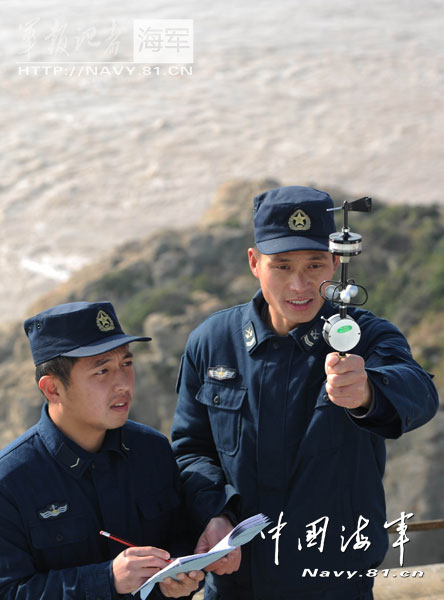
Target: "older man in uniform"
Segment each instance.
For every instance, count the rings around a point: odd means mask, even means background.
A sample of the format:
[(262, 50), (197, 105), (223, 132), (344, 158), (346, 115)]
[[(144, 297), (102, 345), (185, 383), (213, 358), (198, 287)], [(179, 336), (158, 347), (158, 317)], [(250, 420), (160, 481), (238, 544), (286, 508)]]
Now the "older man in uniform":
[[(145, 425), (127, 420), (133, 397), (134, 375), (132, 354), (129, 349), (129, 342), (151, 340), (145, 337), (128, 336), (122, 330), (110, 302), (76, 302), (56, 306), (29, 319), (24, 323), (36, 367), (36, 381), (46, 400), (39, 422), (0, 453), (0, 597), (4, 600), (110, 600), (129, 597), (149, 577), (168, 564), (170, 553), (190, 553), (193, 544), (183, 533), (185, 520), (177, 469), (167, 438)], [(196, 588), (204, 573), (195, 572), (164, 580), (152, 593), (153, 598), (188, 596)], [(126, 545), (101, 536), (101, 529), (130, 542)]]
[(172, 430), (173, 448), (179, 465), (189, 507), (202, 531), (196, 550), (205, 550), (230, 530), (234, 521), (261, 511), (275, 522), (263, 539), (256, 539), (242, 551), (216, 563), (207, 578), (205, 599), (212, 600), (359, 600), (372, 598), (373, 569), (382, 562), (388, 546), (384, 495), (382, 480), (385, 464), (385, 438), (394, 438), (427, 422), (437, 411), (437, 394), (431, 379), (413, 359), (407, 341), (396, 327), (368, 312), (353, 307), (348, 313), (358, 322), (362, 333), (358, 345), (343, 358), (329, 348), (322, 335), (323, 322), (338, 311), (318, 295), (321, 282), (332, 279), (338, 259), (328, 252), (329, 234), (335, 231), (329, 194), (310, 188), (294, 186), (270, 190), (254, 199), (255, 247), (248, 250), (249, 266), (262, 287), (249, 303), (218, 312), (202, 323), (189, 337), (179, 375), (179, 398)]

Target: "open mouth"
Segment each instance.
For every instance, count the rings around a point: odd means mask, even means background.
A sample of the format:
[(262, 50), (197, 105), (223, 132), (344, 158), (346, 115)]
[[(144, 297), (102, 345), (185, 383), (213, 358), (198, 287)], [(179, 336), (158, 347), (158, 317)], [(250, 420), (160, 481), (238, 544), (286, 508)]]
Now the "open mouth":
[(129, 402), (117, 402), (112, 405), (111, 404), (111, 409), (120, 412), (127, 411), (129, 407)]
[(299, 312), (304, 311), (311, 307), (313, 301), (312, 297), (308, 299), (300, 300), (287, 300), (286, 303), (290, 310), (294, 312)]
[(311, 299), (308, 299), (304, 300), (289, 300), (288, 302), (293, 305), (298, 306), (302, 306), (307, 305), (310, 301), (311, 303)]

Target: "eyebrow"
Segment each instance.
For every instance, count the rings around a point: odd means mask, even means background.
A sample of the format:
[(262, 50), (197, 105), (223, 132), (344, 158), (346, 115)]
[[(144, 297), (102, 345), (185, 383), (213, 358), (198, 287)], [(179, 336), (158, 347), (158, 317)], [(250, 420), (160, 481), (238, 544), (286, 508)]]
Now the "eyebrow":
[(270, 258), (271, 262), (290, 262), (290, 259), (277, 255), (271, 255)]
[(331, 253), (327, 252), (325, 253), (323, 253), (315, 254), (310, 257), (309, 256), (309, 260), (329, 260), (331, 256)]
[[(325, 260), (331, 255), (328, 253), (317, 253), (319, 254), (314, 254), (310, 256), (306, 257), (306, 260), (312, 261), (313, 260)], [(271, 261), (274, 262), (291, 262), (293, 258), (288, 258), (284, 256), (280, 256), (276, 254), (277, 255), (270, 255)]]
[[(112, 359), (109, 357), (104, 357), (106, 358), (97, 359), (91, 366), (92, 370), (100, 366), (102, 366), (109, 362)], [(133, 357), (133, 354), (129, 351), (128, 350), (122, 358), (122, 360), (128, 359)]]

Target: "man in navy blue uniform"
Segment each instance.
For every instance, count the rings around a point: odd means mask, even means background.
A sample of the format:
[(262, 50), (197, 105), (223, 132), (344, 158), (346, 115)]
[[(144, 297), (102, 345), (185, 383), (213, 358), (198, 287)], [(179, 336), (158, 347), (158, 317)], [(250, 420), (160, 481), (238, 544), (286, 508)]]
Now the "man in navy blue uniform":
[(249, 266), (262, 287), (249, 303), (218, 312), (203, 322), (189, 337), (179, 375), (179, 398), (172, 429), (173, 447), (180, 469), (188, 504), (202, 532), (196, 550), (203, 551), (232, 529), (234, 521), (262, 511), (273, 520), (273, 526), (242, 550), (214, 564), (206, 580), (206, 600), (302, 600), (370, 600), (375, 567), (382, 562), (388, 546), (384, 495), (382, 480), (385, 464), (385, 438), (394, 438), (427, 422), (437, 411), (438, 397), (431, 379), (413, 359), (407, 341), (396, 327), (366, 311), (354, 308), (348, 311), (361, 327), (361, 339), (353, 351), (342, 358), (327, 345), (322, 336), (323, 323), (338, 310), (319, 296), (320, 282), (332, 279), (339, 259), (328, 252), (328, 235), (335, 231), (330, 195), (311, 188), (291, 186), (267, 191), (254, 199), (255, 247), (248, 250)]
[[(188, 553), (193, 549), (183, 530), (184, 514), (177, 467), (167, 439), (155, 430), (141, 424), (127, 420), (133, 396), (134, 374), (130, 342), (151, 340), (145, 337), (128, 336), (122, 330), (110, 302), (76, 302), (57, 306), (26, 320), (25, 325), (36, 367), (36, 381), (46, 400), (39, 422), (0, 453), (0, 597), (4, 599), (37, 600), (109, 600), (129, 597), (149, 577), (168, 564), (170, 553)], [(152, 598), (187, 596), (197, 588), (204, 573), (181, 574), (179, 581), (167, 579), (154, 589)], [(131, 548), (99, 535), (101, 529), (130, 542)]]

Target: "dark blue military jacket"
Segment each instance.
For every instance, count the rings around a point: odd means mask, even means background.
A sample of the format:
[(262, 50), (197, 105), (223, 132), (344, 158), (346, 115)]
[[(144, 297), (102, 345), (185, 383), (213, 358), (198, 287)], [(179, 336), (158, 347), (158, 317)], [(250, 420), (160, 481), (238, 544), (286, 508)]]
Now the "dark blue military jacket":
[[(193, 545), (177, 543), (183, 523), (178, 471), (167, 439), (151, 428), (131, 421), (121, 428), (108, 431), (102, 449), (96, 453), (87, 452), (65, 437), (50, 419), (45, 406), (39, 423), (3, 450), (0, 455), (0, 598), (27, 600), (110, 600), (116, 598), (134, 598), (130, 595), (118, 596), (113, 588), (112, 559), (125, 549), (122, 545), (98, 534), (103, 529), (139, 545), (151, 545), (166, 549), (174, 555), (192, 552)], [(157, 587), (149, 598), (164, 598)]]
[[(325, 391), (324, 359), (331, 350), (322, 337), (323, 320), (338, 311), (326, 303), (315, 319), (294, 329), (286, 336), (278, 336), (267, 327), (261, 316), (264, 304), (263, 295), (259, 292), (250, 303), (216, 313), (200, 325), (190, 336), (181, 366), (178, 404), (173, 425), (173, 449), (177, 458), (189, 506), (201, 529), (226, 508), (235, 509), (240, 519), (262, 511), (272, 519), (273, 525), (244, 548), (241, 568), (236, 574), (220, 577), (211, 575), (207, 583), (225, 599), (249, 598), (257, 600), (322, 598), (346, 600), (357, 597), (373, 583), (366, 570), (379, 564), (386, 553), (388, 542), (382, 477), (385, 465), (385, 438), (394, 438), (425, 423), (435, 414), (438, 404), (437, 394), (431, 379), (413, 359), (407, 341), (394, 326), (368, 312), (357, 309), (349, 310), (362, 329), (361, 341), (353, 353), (363, 356), (374, 393), (374, 410), (363, 418), (357, 418), (348, 411), (331, 403)], [(279, 523), (285, 525), (278, 531), (274, 529)], [(347, 572), (358, 572), (349, 578)]]

